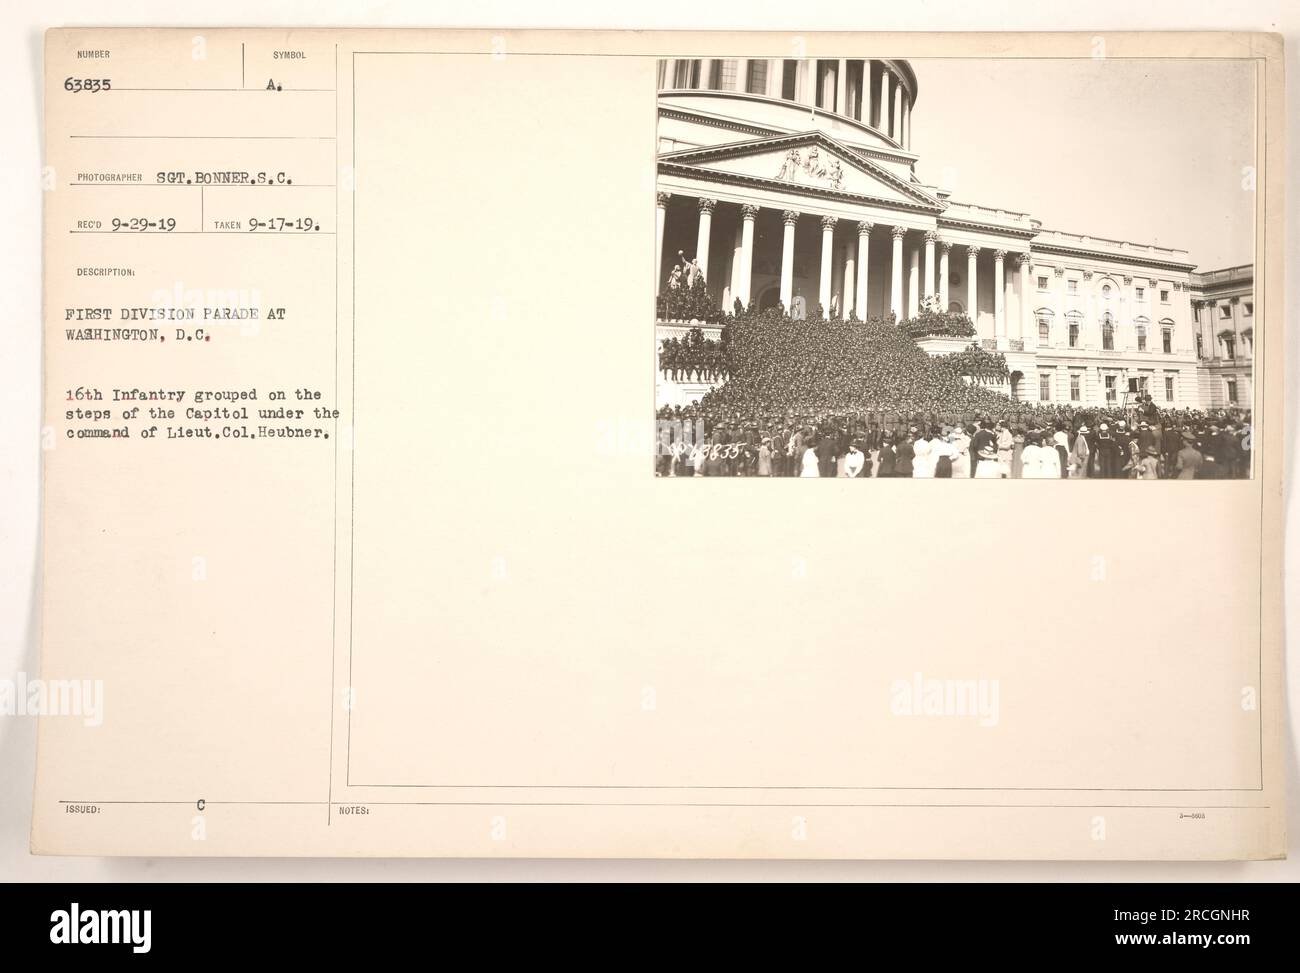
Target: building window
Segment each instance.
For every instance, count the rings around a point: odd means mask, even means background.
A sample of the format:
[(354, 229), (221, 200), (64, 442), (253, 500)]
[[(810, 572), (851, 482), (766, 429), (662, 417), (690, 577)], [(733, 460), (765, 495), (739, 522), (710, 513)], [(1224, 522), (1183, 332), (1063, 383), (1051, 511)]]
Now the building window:
[(1166, 402), (1174, 403), (1175, 395), (1175, 385), (1174, 376), (1170, 375), (1164, 376), (1165, 398)]
[(1071, 295), (1076, 295), (1078, 292), (1078, 281), (1072, 279), (1067, 282), (1067, 293)]
[(1234, 405), (1238, 404), (1238, 386), (1236, 378), (1228, 378), (1226, 383), (1227, 385), (1227, 396), (1229, 404)]
[(1248, 302), (1243, 302), (1244, 310), (1244, 316), (1253, 316), (1253, 302), (1246, 301)]
[(1050, 345), (1052, 312), (1044, 309), (1036, 312), (1038, 341), (1041, 346), (1046, 346)]
[(1230, 335), (1222, 338), (1225, 349), (1225, 357), (1229, 360), (1235, 360), (1235, 337)]
[(1040, 401), (1051, 401), (1051, 392), (1052, 376), (1050, 372), (1040, 372), (1039, 377), (1039, 389)]
[(737, 87), (737, 63), (735, 59), (723, 59), (716, 62), (717, 83), (713, 86), (718, 90), (735, 91)]
[(1169, 291), (1164, 289), (1159, 291), (1161, 303), (1169, 303)]
[(1037, 289), (1040, 291), (1047, 291), (1049, 278), (1046, 276), (1037, 276)]
[(1081, 400), (1081, 376), (1077, 373), (1070, 374), (1070, 401), (1077, 402)]
[(1232, 317), (1231, 305), (1220, 305), (1220, 313), (1221, 319), (1230, 320)]
[(1202, 335), (1198, 333), (1195, 337), (1195, 341), (1197, 358), (1200, 359), (1204, 358), (1203, 345), (1203, 339)]
[(1103, 315), (1102, 330), (1102, 344), (1103, 350), (1114, 350), (1114, 328), (1111, 316), (1108, 312)]
[(1116, 400), (1116, 375), (1104, 375), (1105, 397), (1107, 404), (1113, 404)]
[(1078, 348), (1081, 330), (1080, 323), (1080, 316), (1077, 312), (1068, 315), (1068, 346), (1071, 348)]
[(1137, 347), (1137, 351), (1146, 351), (1147, 345), (1147, 333), (1145, 325), (1140, 323), (1135, 326), (1135, 332)]
[(1140, 286), (1135, 288), (1135, 296), (1137, 300), (1143, 300), (1145, 297), (1145, 288)]
[(767, 88), (768, 61), (764, 59), (751, 59), (748, 63), (748, 76), (746, 80), (746, 92), (760, 94), (766, 94)]
[(1112, 288), (1109, 284), (1105, 284), (1102, 288), (1102, 294), (1104, 298), (1108, 298), (1110, 296)]

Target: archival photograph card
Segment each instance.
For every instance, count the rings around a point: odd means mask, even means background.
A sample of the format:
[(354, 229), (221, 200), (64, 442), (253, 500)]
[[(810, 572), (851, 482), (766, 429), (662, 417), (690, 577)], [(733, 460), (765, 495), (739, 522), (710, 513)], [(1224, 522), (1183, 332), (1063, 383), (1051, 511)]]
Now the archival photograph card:
[(41, 668), (10, 702), (41, 709), (32, 850), (59, 855), (1082, 859), (1260, 859), (1285, 855), (1281, 603), (1284, 358), (1282, 40), (1262, 33), (919, 34), (62, 28), (45, 35), (44, 546)]

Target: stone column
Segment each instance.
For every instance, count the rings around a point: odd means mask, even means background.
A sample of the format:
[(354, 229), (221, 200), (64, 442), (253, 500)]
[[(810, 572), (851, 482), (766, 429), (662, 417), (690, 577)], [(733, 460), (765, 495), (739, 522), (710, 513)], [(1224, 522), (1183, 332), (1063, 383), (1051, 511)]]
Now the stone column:
[(709, 90), (711, 87), (711, 78), (714, 59), (701, 59), (700, 64), (700, 77), (699, 90)]
[(891, 137), (901, 144), (902, 136), (902, 100), (903, 89), (901, 83), (894, 85), (893, 111), (892, 116), (891, 133)]
[(892, 239), (891, 270), (891, 286), (890, 309), (898, 320), (903, 319), (903, 282), (902, 278), (903, 262), (903, 239), (906, 229), (901, 226), (893, 226), (891, 229)]
[[(1201, 321), (1201, 300), (1193, 300), (1192, 305), (1192, 324), (1196, 326), (1192, 328), (1192, 353), (1196, 354), (1196, 337), (1199, 333), (1201, 337), (1201, 354), (1209, 350), (1209, 346), (1205, 342), (1205, 328)], [(1200, 356), (1197, 356), (1197, 360), (1200, 360)]]
[(1065, 288), (1064, 279), (1064, 268), (1058, 266), (1053, 269), (1053, 280), (1050, 301), (1053, 312), (1051, 336), (1051, 347), (1068, 347), (1069, 329), (1069, 320), (1066, 315), (1069, 306), (1064, 293)]
[(847, 102), (847, 74), (848, 60), (839, 58), (837, 67), (836, 86), (836, 112), (842, 115), (851, 116)]
[(819, 298), (825, 317), (830, 318), (830, 309), (834, 229), (838, 218), (831, 216), (823, 216), (821, 220), (822, 232), (821, 263)]
[[(1126, 314), (1121, 316), (1127, 318), (1128, 326), (1124, 333), (1131, 336), (1131, 343), (1127, 337), (1123, 342), (1117, 341), (1117, 347), (1136, 350), (1137, 344), (1137, 334), (1138, 318), (1142, 315), (1136, 299), (1136, 286), (1135, 279), (1130, 275), (1122, 275), (1121, 280), (1123, 288), (1121, 304)], [(1149, 313), (1147, 338), (1149, 349), (1153, 331), (1158, 331), (1155, 313)]]
[(883, 133), (888, 134), (889, 126), (890, 86), (890, 72), (882, 63), (877, 119), (877, 129)]
[(716, 199), (708, 198), (698, 198), (699, 217), (696, 252), (696, 258), (699, 268), (705, 279), (706, 284), (710, 281), (708, 270), (708, 263), (711, 227), (711, 215), (717, 203)]
[(842, 288), (841, 315), (845, 320), (849, 319), (855, 310), (856, 264), (856, 249), (851, 240), (845, 247), (844, 256)]
[(1032, 258), (1030, 253), (1026, 252), (1019, 255), (1021, 304), (1020, 325), (1020, 338), (1025, 341), (1032, 336), (1036, 337), (1032, 327), (1032, 301), (1031, 297), (1032, 273)]
[(816, 106), (817, 82), (817, 64), (816, 59), (803, 59), (799, 63), (802, 74), (803, 82), (801, 89), (800, 103), (810, 106)]
[(664, 71), (662, 89), (671, 89), (674, 87), (676, 59), (664, 59)]
[(756, 218), (760, 207), (746, 203), (742, 208), (741, 248), (740, 267), (740, 291), (739, 296), (744, 306), (748, 309), (752, 296), (752, 279), (753, 245)]
[(902, 115), (903, 120), (901, 142), (903, 148), (910, 149), (910, 119), (911, 111), (910, 102), (905, 91), (904, 93), (902, 105), (903, 110)]
[(656, 205), (656, 245), (655, 264), (656, 294), (662, 288), (665, 282), (662, 276), (662, 256), (666, 217), (666, 208), (671, 197), (671, 193), (658, 191)]
[(796, 211), (786, 210), (782, 212), (783, 226), (783, 242), (780, 291), (780, 299), (787, 314), (791, 311), (792, 296), (795, 229), (800, 214)]
[(978, 303), (978, 258), (981, 248), (973, 246), (967, 246), (967, 277), (968, 287), (967, 314), (978, 329), (979, 312)]
[(744, 93), (748, 92), (749, 59), (737, 59), (736, 91)]
[(926, 231), (924, 238), (924, 284), (920, 296), (928, 300), (933, 299), (935, 292), (935, 247), (938, 234), (934, 231)]
[(913, 318), (917, 316), (919, 309), (920, 246), (911, 251), (909, 259), (908, 293), (907, 297), (908, 317)]
[(1007, 251), (999, 248), (994, 254), (995, 259), (994, 276), (994, 313), (995, 337), (1001, 346), (1007, 338), (1005, 305), (1006, 301), (1005, 288), (1005, 258)]
[[(1148, 299), (1148, 328), (1147, 333), (1148, 349), (1152, 348), (1151, 344), (1153, 331), (1157, 331), (1160, 314), (1160, 305), (1159, 294), (1160, 280), (1153, 278), (1149, 278), (1147, 287)], [(1136, 348), (1136, 338), (1134, 333), (1130, 342), (1121, 343), (1119, 339), (1120, 331), (1117, 326), (1116, 332), (1117, 336), (1116, 349), (1128, 350), (1130, 348)], [(1135, 332), (1134, 327), (1129, 330)]]
[(732, 235), (733, 246), (728, 269), (728, 278), (727, 285), (722, 294), (722, 310), (729, 313), (733, 310), (735, 300), (740, 297), (742, 288), (741, 263), (743, 244), (743, 221), (738, 221), (735, 226)]
[(855, 308), (860, 318), (865, 320), (868, 315), (868, 309), (869, 237), (873, 224), (867, 221), (857, 222), (858, 241), (856, 293)]
[(940, 310), (946, 313), (949, 307), (949, 252), (952, 246), (951, 242), (944, 240), (939, 240), (939, 274), (938, 291)]

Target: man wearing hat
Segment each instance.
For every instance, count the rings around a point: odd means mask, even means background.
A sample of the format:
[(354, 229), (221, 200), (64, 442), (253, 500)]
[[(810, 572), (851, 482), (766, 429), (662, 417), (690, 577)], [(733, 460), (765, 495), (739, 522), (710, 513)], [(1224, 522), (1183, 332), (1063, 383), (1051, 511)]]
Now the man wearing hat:
[(1164, 460), (1166, 475), (1171, 476), (1176, 464), (1178, 454), (1183, 445), (1183, 434), (1172, 421), (1167, 421), (1164, 425), (1161, 440), (1161, 450)]
[(1156, 437), (1149, 424), (1146, 420), (1142, 420), (1139, 424), (1138, 433), (1139, 447), (1144, 453), (1150, 448), (1156, 446)]
[(971, 439), (970, 448), (973, 470), (972, 475), (977, 474), (979, 466), (984, 458), (985, 447), (992, 445), (994, 449), (994, 458), (996, 462), (996, 450), (997, 438), (993, 430), (993, 422), (986, 417), (982, 420), (980, 427)]
[(1202, 435), (1200, 444), (1203, 460), (1203, 464), (1198, 478), (1218, 479), (1223, 475), (1218, 468), (1221, 448), (1221, 430), (1217, 422), (1211, 422), (1207, 433)]
[(1088, 478), (1092, 452), (1089, 442), (1090, 429), (1085, 422), (1078, 428), (1069, 457), (1069, 469), (1071, 478)]
[(1195, 437), (1189, 432), (1184, 432), (1182, 436), (1183, 446), (1177, 455), (1174, 466), (1174, 474), (1176, 478), (1188, 480), (1195, 479), (1203, 463), (1202, 454), (1197, 450)]

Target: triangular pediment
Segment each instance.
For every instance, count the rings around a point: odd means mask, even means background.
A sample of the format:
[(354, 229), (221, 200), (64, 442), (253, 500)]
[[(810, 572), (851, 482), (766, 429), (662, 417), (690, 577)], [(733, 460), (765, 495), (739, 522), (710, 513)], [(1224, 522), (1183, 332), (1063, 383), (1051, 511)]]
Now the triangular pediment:
[(774, 187), (785, 187), (801, 193), (819, 193), (875, 201), (938, 212), (944, 207), (941, 201), (924, 190), (820, 132), (809, 132), (666, 153), (660, 156), (660, 166), (671, 170), (686, 169), (701, 170), (717, 177), (733, 177), (740, 182), (769, 184)]

